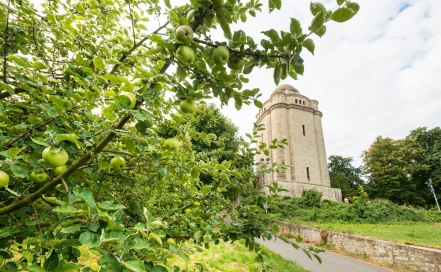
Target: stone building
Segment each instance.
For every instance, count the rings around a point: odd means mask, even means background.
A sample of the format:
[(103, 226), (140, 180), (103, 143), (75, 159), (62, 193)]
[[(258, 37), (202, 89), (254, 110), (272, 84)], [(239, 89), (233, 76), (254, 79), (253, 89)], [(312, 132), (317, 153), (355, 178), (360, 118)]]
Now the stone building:
[[(264, 125), (265, 130), (260, 132), (257, 141), (270, 145), (273, 139), (287, 139), (288, 144), (284, 148), (272, 149), (268, 157), (262, 154), (256, 156), (257, 168), (257, 186), (264, 194), (269, 192), (265, 186), (275, 181), (282, 187), (290, 192), (281, 192), (280, 195), (299, 197), (304, 189), (315, 189), (323, 193), (323, 198), (341, 202), (341, 189), (330, 188), (330, 181), (321, 120), (322, 114), (318, 109), (318, 102), (300, 94), (292, 85), (284, 84), (277, 87), (256, 116), (256, 123)], [(286, 164), (286, 169), (280, 169), (280, 172), (259, 170), (263, 164), (282, 163)]]

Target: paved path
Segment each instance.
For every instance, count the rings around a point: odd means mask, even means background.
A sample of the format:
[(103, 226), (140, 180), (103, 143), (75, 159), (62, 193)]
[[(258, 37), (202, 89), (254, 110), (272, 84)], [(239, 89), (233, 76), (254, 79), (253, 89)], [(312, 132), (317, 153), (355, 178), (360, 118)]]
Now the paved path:
[(377, 266), (346, 256), (330, 252), (323, 252), (319, 254), (322, 260), (322, 265), (314, 258), (312, 260), (301, 250), (296, 250), (290, 245), (279, 239), (275, 240), (267, 240), (257, 239), (257, 242), (263, 245), (287, 259), (293, 260), (303, 267), (313, 272), (369, 272), (392, 271), (392, 270)]

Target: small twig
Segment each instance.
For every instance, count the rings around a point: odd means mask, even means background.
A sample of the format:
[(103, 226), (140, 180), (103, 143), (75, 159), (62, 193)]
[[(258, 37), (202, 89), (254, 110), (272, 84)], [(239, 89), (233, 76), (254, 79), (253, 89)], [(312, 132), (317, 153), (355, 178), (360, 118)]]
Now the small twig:
[(40, 236), (42, 236), (41, 226), (40, 225), (40, 221), (38, 215), (38, 213), (34, 205), (32, 203), (32, 206), (34, 210), (38, 227), (39, 228)]
[(129, 8), (129, 12), (131, 20), (131, 24), (133, 40), (133, 44), (135, 47), (136, 43), (136, 36), (134, 26), (134, 20), (132, 11), (131, 2), (130, 0), (128, 3)]
[[(267, 55), (263, 55), (255, 51), (241, 51), (234, 49), (230, 48), (232, 47), (226, 47), (228, 48), (230, 52), (232, 52), (240, 54), (244, 54), (248, 56), (259, 57), (260, 57), (281, 58), (285, 56), (284, 54), (277, 54)], [(211, 47), (217, 47), (220, 46), (216, 44), (208, 41), (201, 40), (197, 38), (193, 38), (193, 41), (207, 45)]]
[(67, 183), (63, 177), (61, 180), (65, 188), (66, 192), (69, 192), (69, 188)]
[(113, 153), (118, 154), (122, 154), (133, 157), (136, 157), (136, 155), (131, 154), (127, 152), (115, 150), (103, 149), (102, 152)]
[(6, 144), (6, 148), (8, 148), (12, 146), (13, 144), (19, 140), (24, 138), (30, 133), (34, 130), (43, 127), (52, 122), (57, 118), (55, 117), (56, 118), (52, 118), (41, 124), (35, 127), (33, 127), (27, 130), (27, 131), (20, 135), (18, 137)]
[(118, 63), (114, 65), (110, 73), (113, 74), (116, 72), (116, 71), (128, 56), (132, 53), (140, 46), (146, 41), (147, 41), (150, 36), (157, 33), (162, 29), (166, 27), (170, 22), (168, 20), (167, 22), (154, 31), (153, 32), (142, 39), (137, 43), (126, 53), (122, 55), (118, 61)]
[(4, 35), (4, 49), (3, 68), (3, 82), (6, 83), (7, 83), (7, 65), (8, 47), (9, 25), (10, 5), (10, 0), (8, 0), (8, 9), (6, 17), (6, 23)]

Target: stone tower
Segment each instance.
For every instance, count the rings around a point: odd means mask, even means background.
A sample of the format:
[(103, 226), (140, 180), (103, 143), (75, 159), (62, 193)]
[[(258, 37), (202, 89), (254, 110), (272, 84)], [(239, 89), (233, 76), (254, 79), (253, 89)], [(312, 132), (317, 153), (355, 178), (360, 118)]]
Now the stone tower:
[(257, 141), (270, 145), (272, 140), (276, 138), (280, 140), (287, 139), (288, 143), (285, 148), (273, 149), (269, 155), (259, 154), (255, 159), (257, 163), (286, 163), (287, 169), (281, 169), (279, 175), (275, 172), (257, 171), (257, 186), (264, 194), (269, 192), (265, 186), (275, 181), (282, 187), (290, 191), (280, 193), (281, 195), (299, 197), (304, 189), (315, 189), (323, 193), (323, 198), (341, 202), (341, 189), (330, 188), (330, 181), (321, 120), (322, 114), (318, 109), (318, 102), (302, 95), (292, 85), (284, 84), (277, 87), (256, 116), (256, 123), (264, 125), (265, 130), (261, 131)]

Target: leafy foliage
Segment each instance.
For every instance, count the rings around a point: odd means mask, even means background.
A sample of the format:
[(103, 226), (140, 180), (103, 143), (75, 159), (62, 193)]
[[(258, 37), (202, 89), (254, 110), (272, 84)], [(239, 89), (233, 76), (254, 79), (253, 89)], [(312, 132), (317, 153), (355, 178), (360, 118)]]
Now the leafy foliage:
[(429, 178), (432, 179), (438, 199), (441, 192), (440, 182), (441, 156), (440, 148), (441, 144), (441, 132), (440, 128), (435, 128), (431, 130), (424, 128), (420, 128), (411, 132), (405, 139), (395, 140), (388, 138), (378, 137), (368, 150), (364, 152), (363, 157), (365, 171), (368, 176), (368, 182), (366, 189), (370, 196), (376, 198), (385, 198), (400, 204), (425, 205), (429, 204), (433, 205), (435, 201), (426, 184)]
[(342, 191), (342, 197), (351, 197), (357, 195), (357, 191), (358, 187), (362, 185), (363, 181), (361, 178), (362, 171), (360, 168), (352, 166), (352, 158), (347, 158), (340, 156), (330, 156), (328, 165), (331, 185), (331, 187), (336, 188), (340, 188)]
[(320, 201), (318, 206), (305, 206), (305, 197), (303, 196), (300, 198), (287, 198), (273, 197), (270, 203), (268, 211), (275, 219), (281, 220), (300, 221), (324, 223), (334, 222), (339, 223), (347, 222), (348, 223), (366, 223), (377, 224), (399, 222), (441, 222), (441, 215), (435, 210), (430, 211), (419, 208), (415, 208), (407, 206), (399, 206), (388, 200), (382, 199), (377, 199), (370, 201), (365, 197), (359, 197), (349, 204), (338, 203), (327, 200)]
[[(244, 31), (232, 31), (230, 26), (261, 11), (262, 3), (252, 0), (248, 2), (229, 0), (219, 5), (209, 0), (192, 1), (174, 6), (170, 1), (130, 0), (100, 1), (96, 0), (44, 1), (37, 7), (27, 0), (8, 0), (0, 3), (1, 58), (0, 105), (0, 169), (10, 176), (9, 185), (0, 191), (0, 269), (11, 271), (52, 271), (93, 270), (88, 265), (78, 263), (80, 248), (86, 246), (100, 253), (99, 263), (101, 271), (179, 271), (179, 267), (171, 267), (167, 259), (177, 254), (186, 260), (188, 248), (206, 246), (213, 242), (243, 239), (253, 249), (254, 237), (274, 235), (263, 218), (265, 197), (253, 205), (233, 203), (228, 193), (235, 189), (234, 198), (253, 193), (236, 184), (250, 184), (252, 166), (248, 165), (250, 156), (258, 152), (268, 152), (267, 148), (252, 149), (249, 143), (203, 131), (209, 127), (197, 127), (185, 121), (188, 117), (177, 109), (180, 101), (187, 100), (189, 113), (195, 103), (215, 97), (224, 105), (233, 100), (238, 110), (246, 103), (261, 106), (259, 89), (243, 89), (254, 67), (274, 68), (274, 79), (276, 83), (290, 75), (295, 78), (304, 71), (302, 49), (315, 52), (311, 35), (323, 36), (326, 22), (350, 19), (347, 15), (332, 16), (334, 12), (320, 5), (312, 12), (314, 17), (308, 32), (303, 32), (299, 22), (292, 19), (289, 32), (270, 30), (263, 31), (268, 38), (257, 42)], [(41, 158), (42, 151), (50, 146), (55, 150), (64, 150), (70, 156), (61, 174)], [(228, 47), (231, 59), (245, 65), (232, 70), (213, 62), (212, 51), (220, 45)], [(194, 36), (186, 50), (177, 50), (182, 44), (176, 40), (176, 29), (182, 25), (191, 26)], [(201, 146), (201, 141), (208, 146), (231, 146), (230, 152), (239, 151), (240, 155), (224, 153), (211, 160), (206, 153), (216, 150)], [(211, 40), (211, 31), (218, 26), (222, 29), (225, 39), (218, 41)], [(31, 179), (32, 173), (46, 173), (50, 179), (40, 183)], [(269, 10), (281, 9), (281, 0), (268, 2)], [(350, 7), (350, 1), (340, 1), (338, 10)], [(110, 161), (120, 155), (118, 168), (111, 166)], [(211, 177), (210, 183), (200, 177), (204, 174)], [(176, 139), (166, 145), (166, 136)], [(257, 250), (259, 260), (263, 260), (261, 252)], [(149, 21), (162, 23), (157, 26)]]

